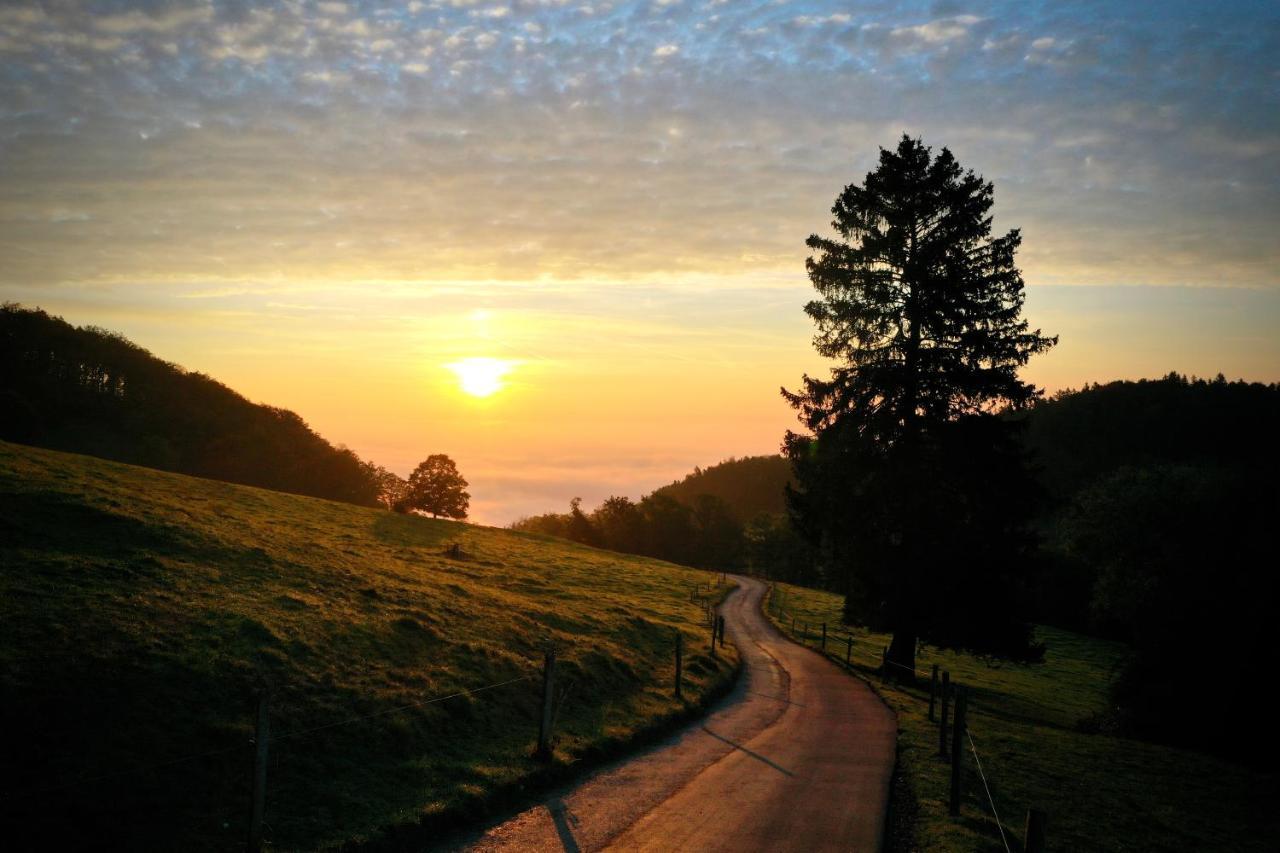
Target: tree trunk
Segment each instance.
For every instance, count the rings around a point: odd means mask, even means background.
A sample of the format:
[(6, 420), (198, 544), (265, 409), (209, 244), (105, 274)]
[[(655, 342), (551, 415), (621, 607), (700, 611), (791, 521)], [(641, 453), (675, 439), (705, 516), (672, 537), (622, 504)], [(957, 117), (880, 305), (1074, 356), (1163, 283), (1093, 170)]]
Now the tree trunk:
[(888, 651), (887, 660), (889, 669), (888, 678), (904, 683), (910, 684), (915, 682), (915, 660), (917, 641), (917, 636), (914, 631), (898, 630), (893, 635)]

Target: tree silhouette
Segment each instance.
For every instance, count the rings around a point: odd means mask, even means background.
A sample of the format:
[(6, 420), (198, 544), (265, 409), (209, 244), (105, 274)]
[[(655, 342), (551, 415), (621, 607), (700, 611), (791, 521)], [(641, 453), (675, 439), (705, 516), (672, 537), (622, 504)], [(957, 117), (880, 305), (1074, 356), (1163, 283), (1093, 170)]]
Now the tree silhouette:
[(460, 474), (454, 461), (446, 454), (433, 454), (417, 466), (410, 476), (408, 482), (408, 492), (403, 504), (409, 509), (428, 513), (435, 517), (442, 516), (457, 519), (466, 519), (470, 495), (465, 489), (468, 483)]
[(367, 461), (364, 465), (367, 475), (377, 484), (378, 490), (377, 502), (388, 509), (406, 509), (405, 502), (408, 492), (408, 482), (394, 473), (381, 466)]
[(592, 522), (599, 531), (606, 548), (626, 553), (638, 553), (644, 543), (644, 519), (635, 503), (625, 496), (610, 496), (591, 514)]
[(570, 511), (567, 529), (567, 537), (573, 541), (592, 546), (597, 548), (601, 543), (598, 531), (592, 521), (581, 509), (581, 497), (574, 497), (570, 503)]
[(1023, 281), (1013, 258), (1021, 240), (1017, 230), (991, 238), (992, 184), (960, 166), (946, 147), (935, 157), (922, 142), (904, 135), (895, 151), (881, 149), (878, 168), (842, 191), (832, 209), (838, 238), (809, 237), (808, 274), (819, 296), (804, 309), (816, 324), (815, 349), (838, 363), (827, 380), (804, 377), (801, 392), (782, 391), (810, 433), (788, 433), (783, 446), (794, 466), (799, 489), (789, 489), (790, 506), (801, 526), (825, 547), (846, 579), (846, 617), (894, 632), (889, 659), (912, 668), (918, 639), (1018, 657), (1034, 656), (1028, 627), (1016, 618), (1014, 577), (1031, 541), (1023, 534), (1030, 487), (1007, 421), (994, 417), (998, 408), (1022, 408), (1040, 393), (1017, 377), (1019, 367), (1057, 342), (1022, 321)]
[(292, 411), (253, 403), (211, 378), (164, 361), (120, 335), (90, 326), (77, 327), (44, 312), (5, 302), (0, 311), (0, 438), (196, 476), (370, 506), (378, 505), (380, 488), (372, 467), (347, 448), (331, 445)]

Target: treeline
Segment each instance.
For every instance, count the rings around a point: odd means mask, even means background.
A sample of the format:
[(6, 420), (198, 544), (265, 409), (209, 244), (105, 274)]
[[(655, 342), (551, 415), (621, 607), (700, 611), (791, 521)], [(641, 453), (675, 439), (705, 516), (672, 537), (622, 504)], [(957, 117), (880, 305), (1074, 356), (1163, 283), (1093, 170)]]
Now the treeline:
[(709, 495), (724, 500), (736, 518), (745, 523), (761, 514), (778, 515), (785, 514), (784, 487), (793, 480), (790, 463), (780, 455), (728, 459), (707, 468), (695, 467), (693, 472), (680, 480), (658, 489), (656, 493), (668, 496), (690, 506), (701, 495)]
[(635, 502), (624, 496), (612, 496), (590, 513), (583, 511), (580, 498), (573, 498), (568, 513), (552, 513), (520, 519), (511, 525), (511, 529), (563, 538), (580, 543), (626, 553), (648, 556), (686, 565), (702, 567), (737, 567), (742, 557), (744, 531), (725, 501), (711, 496), (701, 496), (692, 507), (667, 496), (655, 493)]
[[(1234, 494), (1261, 508), (1275, 504), (1275, 477), (1280, 471), (1280, 450), (1274, 437), (1280, 432), (1280, 386), (1238, 381), (1192, 379), (1172, 373), (1160, 380), (1119, 381), (1056, 394), (1025, 414), (1024, 440), (1044, 493), (1039, 518), (1044, 564), (1038, 567), (1036, 609), (1041, 621), (1113, 635), (1125, 633), (1116, 626), (1125, 620), (1105, 613), (1098, 586), (1103, 563), (1092, 544), (1112, 534), (1098, 525), (1146, 524), (1163, 544), (1143, 559), (1148, 564), (1166, 549), (1192, 554), (1191, 540), (1222, 521), (1212, 505), (1223, 505)], [(1199, 504), (1199, 524), (1172, 524), (1166, 505), (1176, 498), (1182, 507)], [(1255, 531), (1242, 528), (1216, 531), (1223, 555)], [(1096, 509), (1123, 494), (1128, 504), (1117, 517), (1106, 517)], [(1135, 539), (1148, 538), (1135, 528), (1130, 533)], [(1241, 524), (1253, 513), (1238, 514)], [(1192, 480), (1201, 485), (1186, 493)]]
[(812, 582), (814, 560), (806, 542), (796, 533), (784, 514), (783, 489), (790, 476), (789, 464), (781, 456), (731, 459), (706, 469), (698, 468), (684, 479), (660, 488), (636, 502), (625, 496), (611, 496), (592, 511), (584, 511), (579, 498), (572, 499), (568, 513), (550, 513), (522, 519), (510, 525), (512, 529), (563, 538), (592, 546), (715, 570), (746, 570), (797, 583)]
[(76, 327), (43, 311), (6, 303), (0, 311), (0, 438), (213, 479), (363, 505), (377, 505), (391, 475), (343, 447), (335, 447), (317, 434), (295, 412), (251, 402), (214, 379), (162, 360), (118, 334), (94, 327)]
[(1280, 385), (1198, 380), (1172, 374), (1160, 380), (1111, 383), (1060, 394), (1036, 406), (1027, 417), (1026, 440), (1047, 495), (1040, 517), (1042, 563), (1029, 569), (1037, 619), (1126, 641), (1136, 654), (1113, 685), (1113, 713), (1097, 725), (1162, 741), (1193, 746), (1242, 758), (1259, 755), (1234, 733), (1263, 725), (1264, 704), (1257, 700), (1256, 679), (1270, 662), (1275, 643), (1269, 620), (1280, 590), (1275, 567), (1274, 527), (1280, 515)]

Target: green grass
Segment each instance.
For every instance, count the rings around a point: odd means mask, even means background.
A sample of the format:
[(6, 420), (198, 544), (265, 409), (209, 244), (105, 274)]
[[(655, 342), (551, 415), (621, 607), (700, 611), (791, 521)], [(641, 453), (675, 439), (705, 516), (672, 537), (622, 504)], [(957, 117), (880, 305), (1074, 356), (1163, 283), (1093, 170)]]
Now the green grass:
[[(928, 721), (928, 673), (934, 662), (970, 691), (968, 723), (1012, 850), (1019, 851), (1026, 810), (1031, 806), (1047, 810), (1049, 851), (1273, 851), (1280, 831), (1277, 778), (1198, 753), (1109, 735), (1085, 733), (1080, 724), (1107, 708), (1107, 684), (1127, 653), (1122, 645), (1042, 626), (1037, 637), (1047, 645), (1045, 663), (1032, 666), (996, 664), (968, 655), (926, 648), (916, 662), (924, 676), (918, 687), (882, 684), (875, 672), (889, 636), (855, 629), (854, 671), (869, 679), (898, 715), (900, 769), (916, 803), (912, 826), (915, 849), (934, 851), (998, 851), (1004, 849), (970, 752), (966, 750), (965, 797), (959, 819), (948, 816), (949, 765), (938, 758), (937, 725)], [(809, 645), (818, 646), (823, 621), (832, 632), (827, 653), (844, 661), (846, 629), (839, 626), (842, 599), (834, 594), (780, 584), (770, 605), (781, 604), (785, 617), (770, 609), (776, 624)], [(1211, 674), (1187, 672), (1187, 690), (1213, 690)], [(1268, 732), (1241, 732), (1241, 738), (1270, 737)]]
[[(266, 822), (274, 849), (310, 849), (434, 828), (472, 817), (568, 774), (677, 719), (728, 685), (738, 661), (734, 649), (710, 659), (701, 603), (690, 602), (690, 589), (710, 574), (510, 531), (419, 518), (177, 475), (0, 442), (0, 717), (5, 733), (4, 836), (39, 838), (41, 846), (220, 849), (239, 847), (245, 837), (249, 797), (251, 723), (256, 691), (270, 690), (272, 731)], [(422, 701), (540, 672), (543, 648), (557, 648), (560, 678), (569, 687), (561, 705), (554, 759), (549, 766), (532, 761), (540, 686), (538, 678), (424, 706)], [(674, 632), (683, 632), (686, 652), (685, 702), (672, 699)], [(157, 763), (208, 752), (214, 755), (159, 767)], [(453, 542), (462, 546), (462, 559), (445, 555)]]

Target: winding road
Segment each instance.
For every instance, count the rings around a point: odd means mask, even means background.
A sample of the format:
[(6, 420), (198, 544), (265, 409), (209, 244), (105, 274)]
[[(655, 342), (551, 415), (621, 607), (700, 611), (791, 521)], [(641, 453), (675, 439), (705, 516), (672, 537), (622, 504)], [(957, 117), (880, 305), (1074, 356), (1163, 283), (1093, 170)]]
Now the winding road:
[(608, 850), (681, 851), (876, 851), (881, 848), (895, 750), (896, 718), (867, 685), (822, 656), (788, 640), (771, 625), (761, 611), (764, 583), (738, 576), (738, 586), (721, 607), (730, 641), (740, 650), (745, 672), (732, 693), (710, 714), (649, 751), (605, 768), (461, 845), (472, 851), (585, 851)]

